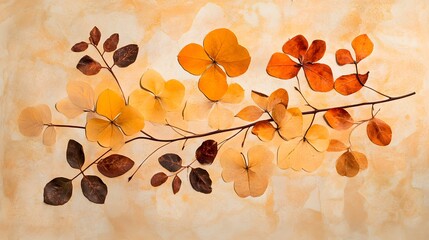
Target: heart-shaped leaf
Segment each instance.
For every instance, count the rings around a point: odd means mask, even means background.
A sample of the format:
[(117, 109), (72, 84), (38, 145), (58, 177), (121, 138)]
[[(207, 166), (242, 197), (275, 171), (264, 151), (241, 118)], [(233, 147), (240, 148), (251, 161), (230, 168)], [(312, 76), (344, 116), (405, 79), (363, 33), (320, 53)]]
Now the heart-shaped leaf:
[(193, 189), (199, 192), (203, 193), (208, 194), (212, 192), (212, 188), (211, 187), (212, 181), (210, 178), (209, 174), (205, 169), (199, 168), (195, 168), (191, 170), (189, 177), (190, 182)]
[(177, 154), (169, 153), (161, 156), (158, 160), (161, 166), (162, 166), (166, 169), (171, 172), (175, 172), (182, 168), (182, 159)]
[(94, 203), (100, 204), (104, 204), (108, 191), (107, 186), (99, 177), (91, 175), (87, 175), (82, 178), (81, 185), (82, 191), (85, 197), (90, 201)]
[(113, 154), (101, 160), (101, 161), (97, 163), (97, 167), (100, 173), (102, 173), (104, 176), (112, 178), (120, 176), (124, 174), (132, 168), (134, 164), (134, 161), (127, 157), (122, 155), (117, 154)]
[(111, 52), (115, 50), (116, 50), (119, 40), (119, 34), (115, 33), (116, 34), (112, 34), (108, 39), (106, 39), (103, 45), (104, 50), (107, 52)]
[(76, 67), (79, 70), (84, 74), (87, 75), (94, 75), (98, 73), (101, 69), (102, 68), (101, 64), (90, 57), (91, 56), (85, 55), (86, 56), (82, 57)]
[(48, 183), (46, 185), (44, 188), (44, 202), (47, 204), (56, 206), (65, 204), (69, 201), (72, 195), (72, 192), (73, 188), (71, 180), (63, 177), (59, 177), (52, 180)]
[(138, 54), (138, 46), (135, 44), (130, 44), (116, 50), (113, 55), (114, 64), (119, 67), (123, 68), (126, 67), (135, 62), (136, 59)]
[(156, 174), (152, 176), (151, 180), (151, 184), (153, 187), (157, 187), (161, 185), (167, 181), (168, 177), (165, 173), (161, 172), (160, 172), (156, 173)]
[(72, 139), (70, 139), (68, 143), (67, 149), (66, 152), (66, 157), (67, 161), (71, 167), (77, 169), (81, 169), (85, 161), (85, 157), (83, 149), (81, 144), (76, 141)]
[(174, 194), (176, 194), (180, 190), (182, 182), (180, 178), (181, 177), (179, 177), (176, 175), (173, 180), (172, 185), (172, 189)]
[(217, 142), (213, 140), (205, 140), (201, 145), (196, 151), (196, 158), (200, 164), (212, 164), (214, 160), (216, 157), (218, 150), (217, 146)]
[(386, 146), (390, 144), (392, 136), (392, 131), (389, 125), (383, 121), (377, 118), (374, 118), (368, 122), (367, 129), (367, 134), (370, 140), (375, 144), (381, 146)]

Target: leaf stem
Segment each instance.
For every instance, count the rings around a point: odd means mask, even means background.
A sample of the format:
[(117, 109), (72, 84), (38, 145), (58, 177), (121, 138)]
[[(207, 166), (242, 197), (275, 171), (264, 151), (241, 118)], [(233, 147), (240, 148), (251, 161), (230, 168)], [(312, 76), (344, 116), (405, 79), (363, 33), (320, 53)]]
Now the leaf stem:
[(68, 125), (58, 124), (48, 123), (50, 124), (44, 124), (45, 126), (52, 127), (68, 128), (74, 128), (85, 129), (85, 126)]
[(71, 181), (72, 181), (79, 176), (79, 175), (84, 174), (85, 171), (99, 160), (108, 153), (112, 150), (111, 148), (109, 149), (105, 152), (92, 162), (86, 167), (84, 169), (80, 170), (80, 173), (76, 175), (76, 176), (71, 179)]
[(392, 97), (382, 93), (379, 91), (373, 88), (366, 85), (360, 81), (358, 67), (358, 63), (356, 62), (354, 62), (356, 73), (356, 77), (361, 85), (366, 88), (371, 90), (382, 96), (387, 97), (385, 98), (391, 99)]

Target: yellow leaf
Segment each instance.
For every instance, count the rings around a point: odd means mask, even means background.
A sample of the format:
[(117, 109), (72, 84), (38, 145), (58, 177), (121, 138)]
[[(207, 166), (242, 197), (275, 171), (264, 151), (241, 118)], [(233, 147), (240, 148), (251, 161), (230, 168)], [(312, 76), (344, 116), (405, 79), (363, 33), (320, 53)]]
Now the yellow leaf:
[(89, 119), (88, 120), (85, 128), (86, 132), (86, 136), (89, 141), (97, 141), (98, 139), (98, 135), (103, 131), (111, 124), (110, 121), (107, 121), (103, 119), (93, 118)]
[(165, 82), (163, 78), (159, 73), (154, 70), (150, 69), (148, 69), (143, 75), (140, 80), (140, 84), (142, 88), (148, 91), (157, 96), (159, 96), (162, 91), (163, 91), (165, 86)]
[(297, 138), (290, 141), (286, 141), (281, 144), (278, 150), (278, 166), (283, 169), (291, 168), (297, 171), (304, 170), (308, 172), (312, 172), (316, 170), (322, 163), (324, 158), (324, 154), (316, 150), (306, 141), (302, 139)]
[(65, 99), (60, 100), (55, 106), (58, 112), (59, 112), (65, 115), (66, 117), (71, 119), (76, 117), (83, 113), (83, 110), (71, 102), (69, 98), (65, 98)]
[(240, 85), (236, 83), (233, 83), (229, 85), (227, 91), (220, 101), (222, 102), (234, 104), (240, 103), (244, 98), (244, 90)]
[(285, 115), (282, 121), (278, 123), (280, 136), (285, 139), (288, 140), (295, 138), (302, 135), (303, 122), (303, 118), (302, 113), (299, 109), (300, 108), (291, 108), (286, 110)]
[(56, 131), (54, 127), (50, 126), (44, 130), (43, 137), (43, 144), (47, 146), (51, 146), (55, 144), (56, 140)]
[(237, 113), (235, 117), (238, 117), (243, 120), (248, 121), (254, 121), (259, 119), (264, 112), (259, 108), (255, 106), (248, 106), (244, 108), (238, 113)]
[(199, 120), (207, 118), (207, 114), (211, 109), (213, 105), (213, 103), (206, 99), (201, 100), (203, 101), (195, 101), (191, 100), (187, 101), (184, 108), (183, 113), (184, 120)]
[(42, 131), (45, 124), (49, 124), (51, 120), (51, 114), (48, 105), (37, 105), (39, 106), (29, 107), (23, 109), (18, 118), (18, 124), (20, 132), (24, 135), (32, 137), (40, 135)]
[(215, 104), (212, 110), (210, 111), (209, 116), (208, 123), (211, 128), (216, 129), (225, 129), (230, 127), (233, 123), (234, 119), (234, 115), (232, 111), (223, 107), (219, 104)]
[(268, 120), (263, 120), (265, 121), (260, 121), (255, 124), (252, 129), (252, 134), (256, 135), (260, 140), (265, 141), (269, 141), (273, 139), (276, 130), (273, 126)]
[(121, 110), (125, 105), (124, 99), (118, 94), (110, 89), (106, 89), (106, 90), (102, 92), (98, 98), (97, 102), (96, 111), (99, 114), (106, 117), (110, 120), (114, 120), (119, 114)]
[(276, 106), (277, 104), (281, 104), (283, 105), (287, 108), (289, 98), (288, 95), (287, 91), (284, 89), (281, 88), (276, 90), (268, 97), (267, 111), (272, 111), (275, 105)]
[(309, 129), (305, 137), (305, 138), (317, 151), (321, 152), (326, 151), (329, 145), (329, 133), (326, 127), (323, 126), (318, 124), (313, 124)]
[(136, 109), (131, 106), (124, 106), (126, 107), (122, 108), (121, 113), (115, 121), (116, 124), (120, 126), (120, 127), (124, 133), (125, 134), (129, 136), (138, 133), (144, 126), (144, 120), (140, 113)]
[(115, 125), (108, 121), (102, 119), (92, 118), (94, 119), (89, 119), (86, 125), (86, 136), (89, 141), (97, 141), (101, 146), (106, 147), (111, 147), (116, 149), (120, 147), (124, 144), (124, 137), (121, 131)]
[(207, 54), (202, 46), (194, 43), (191, 43), (186, 46), (179, 52), (178, 56), (178, 60), (180, 64), (185, 70), (194, 75), (201, 75), (212, 62), (212, 61), (207, 55)]
[(71, 102), (82, 110), (93, 110), (94, 106), (94, 92), (91, 86), (88, 84), (82, 81), (70, 81), (67, 85), (67, 90), (68, 96)]
[(129, 105), (139, 110), (142, 115), (143, 115), (144, 119), (152, 122), (161, 123), (165, 123), (166, 112), (163, 108), (159, 100), (155, 98), (152, 94), (144, 90), (138, 89), (131, 93), (129, 100)]
[(163, 108), (167, 111), (172, 111), (176, 110), (181, 106), (185, 92), (185, 88), (182, 83), (176, 80), (170, 80), (165, 83), (165, 86), (163, 90), (159, 95), (158, 97), (160, 98)]
[(268, 100), (268, 96), (262, 93), (255, 91), (252, 90), (251, 95), (251, 96), (253, 100), (261, 109), (265, 111), (267, 110)]
[(217, 101), (221, 99), (225, 94), (227, 92), (228, 86), (226, 79), (226, 75), (220, 67), (213, 63), (201, 76), (199, 81), (198, 86), (200, 90), (209, 100), (213, 101)]

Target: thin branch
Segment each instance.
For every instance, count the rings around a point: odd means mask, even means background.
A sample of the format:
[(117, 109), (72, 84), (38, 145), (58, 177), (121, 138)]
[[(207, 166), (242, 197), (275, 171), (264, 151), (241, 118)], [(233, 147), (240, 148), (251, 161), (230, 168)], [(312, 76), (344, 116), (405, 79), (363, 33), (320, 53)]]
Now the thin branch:
[(360, 77), (359, 79), (359, 74), (357, 62), (354, 62), (356, 74), (356, 77), (361, 85), (366, 88), (371, 90), (382, 96), (387, 97), (385, 98), (391, 99), (392, 97), (383, 93), (380, 92), (373, 88), (368, 86), (361, 82)]
[(85, 126), (68, 125), (56, 124), (50, 123), (48, 124), (44, 124), (45, 126), (52, 127), (68, 128), (72, 128), (85, 129)]
[(314, 110), (317, 110), (317, 108), (310, 104), (308, 100), (307, 102), (307, 100), (303, 94), (301, 90), (300, 84), (300, 80), (299, 79), (297, 75), (296, 77), (298, 84), (298, 89), (296, 86), (295, 89), (301, 96), (309, 107), (310, 107)]
[(92, 162), (86, 167), (80, 171), (80, 173), (76, 175), (76, 176), (71, 179), (71, 181), (72, 181), (80, 175), (84, 173), (85, 171), (99, 160), (113, 149), (111, 148), (109, 149), (105, 152)]

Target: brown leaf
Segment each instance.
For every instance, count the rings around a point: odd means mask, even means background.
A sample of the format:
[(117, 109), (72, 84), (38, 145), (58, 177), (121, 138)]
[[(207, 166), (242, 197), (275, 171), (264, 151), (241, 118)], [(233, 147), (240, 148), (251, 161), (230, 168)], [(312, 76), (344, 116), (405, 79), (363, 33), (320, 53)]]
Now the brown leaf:
[(88, 43), (86, 42), (82, 42), (84, 41), (77, 43), (70, 49), (74, 52), (80, 52), (85, 51), (88, 47)]
[(119, 35), (118, 33), (114, 33), (107, 39), (105, 41), (103, 45), (104, 51), (109, 52), (111, 52), (117, 49), (117, 47), (119, 40)]
[(264, 112), (258, 107), (251, 105), (253, 106), (248, 106), (239, 111), (235, 116), (245, 121), (247, 121), (251, 122), (256, 120), (259, 119)]
[(366, 34), (362, 34), (355, 38), (352, 42), (352, 46), (356, 54), (356, 62), (358, 63), (363, 59), (370, 55), (372, 53), (373, 49), (374, 46), (372, 42)]
[(252, 90), (251, 95), (251, 97), (256, 104), (263, 110), (265, 111), (267, 107), (268, 103), (268, 96), (262, 93)]
[(288, 104), (289, 96), (288, 98), (288, 93), (285, 89), (281, 88), (280, 88), (272, 92), (268, 98), (267, 111), (272, 111), (275, 105), (280, 104), (284, 105), (285, 108), (287, 108)]
[(343, 75), (336, 79), (334, 86), (336, 91), (341, 94), (344, 95), (349, 95), (354, 93), (360, 90), (365, 84), (368, 78), (369, 74), (369, 72), (365, 73), (367, 74), (361, 74), (357, 75), (355, 74)]
[(59, 177), (52, 180), (48, 183), (46, 185), (44, 188), (44, 202), (47, 204), (56, 206), (65, 204), (69, 201), (72, 195), (73, 188), (71, 180), (66, 178), (60, 177)]
[(182, 182), (180, 178), (181, 177), (179, 177), (176, 175), (173, 180), (172, 183), (172, 189), (174, 194), (176, 194), (180, 190)]
[(263, 120), (265, 121), (260, 121), (256, 123), (252, 129), (252, 134), (257, 135), (260, 140), (265, 141), (271, 141), (273, 138), (276, 130), (273, 126), (268, 120)]
[(97, 46), (101, 38), (101, 33), (99, 29), (95, 26), (94, 27), (90, 32), (90, 34), (89, 41), (96, 46)]
[(126, 67), (135, 62), (136, 59), (138, 54), (138, 46), (135, 44), (129, 44), (115, 51), (113, 55), (114, 64), (119, 67), (123, 68)]
[(301, 35), (298, 35), (289, 40), (284, 44), (282, 48), (283, 52), (292, 56), (298, 59), (302, 58), (307, 50), (308, 46), (308, 43), (305, 37)]
[(72, 139), (70, 139), (68, 143), (68, 144), (66, 152), (66, 157), (67, 161), (72, 168), (79, 169), (83, 166), (85, 159), (85, 157), (83, 149), (81, 144), (76, 141)]
[(358, 173), (360, 168), (358, 163), (355, 158), (351, 152), (344, 152), (338, 159), (336, 165), (336, 169), (339, 175), (343, 176), (352, 177), (356, 176)]
[(161, 166), (165, 168), (167, 170), (171, 172), (175, 172), (181, 169), (182, 167), (182, 161), (181, 157), (176, 154), (170, 153), (166, 154), (165, 154), (158, 158), (158, 160)]
[(370, 140), (375, 144), (381, 146), (386, 146), (390, 144), (392, 136), (392, 131), (389, 125), (383, 121), (377, 118), (374, 118), (368, 122), (367, 129), (367, 134)]
[(334, 85), (333, 74), (331, 69), (328, 65), (324, 64), (317, 63), (313, 63), (311, 64), (306, 64), (303, 66), (304, 70), (305, 76), (312, 90), (320, 92), (327, 92), (333, 89)]
[(354, 61), (349, 50), (345, 49), (340, 49), (336, 51), (336, 61), (338, 65), (342, 66), (348, 64), (353, 64), (354, 62)]
[(195, 168), (191, 170), (189, 177), (190, 182), (193, 189), (199, 192), (203, 193), (208, 194), (212, 192), (212, 188), (211, 187), (212, 181), (210, 178), (209, 174), (205, 169), (199, 168)]
[(330, 152), (338, 152), (343, 151), (348, 149), (348, 147), (342, 142), (336, 139), (331, 139), (329, 143), (329, 145), (327, 151)]
[(132, 168), (134, 164), (134, 161), (127, 157), (122, 155), (117, 154), (113, 154), (103, 159), (99, 162), (97, 163), (97, 167), (100, 173), (102, 173), (104, 176), (112, 178), (120, 176), (124, 174)]
[(87, 75), (94, 75), (98, 73), (101, 69), (102, 68), (101, 64), (90, 57), (91, 56), (85, 55), (86, 56), (82, 57), (76, 67), (78, 69), (84, 74)]
[(218, 150), (217, 146), (217, 142), (213, 140), (205, 140), (201, 145), (196, 151), (196, 158), (199, 163), (204, 165), (207, 164), (212, 164), (213, 162), (216, 157)]
[(351, 151), (351, 152), (353, 155), (355, 159), (359, 165), (360, 169), (363, 170), (367, 168), (368, 166), (368, 161), (365, 155), (365, 154), (355, 151)]
[(93, 175), (87, 175), (83, 177), (81, 181), (81, 185), (82, 191), (85, 197), (90, 201), (94, 203), (100, 204), (104, 204), (108, 191), (106, 184), (98, 177)]
[(342, 108), (336, 108), (328, 110), (325, 114), (324, 117), (329, 126), (337, 130), (345, 130), (351, 127), (354, 123), (354, 121), (350, 114), (344, 109)]
[(165, 173), (161, 172), (160, 172), (156, 173), (156, 174), (152, 176), (151, 180), (151, 184), (153, 187), (157, 187), (161, 185), (167, 181), (168, 177)]

